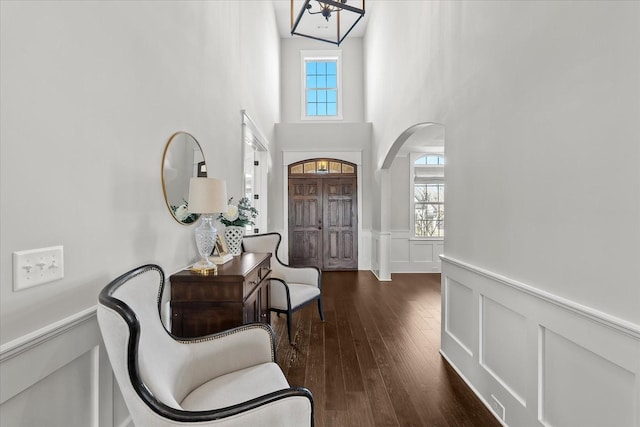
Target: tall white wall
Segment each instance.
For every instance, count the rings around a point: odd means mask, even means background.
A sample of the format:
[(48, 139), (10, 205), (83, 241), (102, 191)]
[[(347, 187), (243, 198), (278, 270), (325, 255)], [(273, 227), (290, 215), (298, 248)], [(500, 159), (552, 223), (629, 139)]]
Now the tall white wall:
[[(74, 398), (95, 391), (93, 364), (103, 365), (103, 355), (91, 311), (100, 289), (116, 276), (139, 264), (151, 262), (160, 264), (169, 274), (191, 262), (196, 256), (192, 228), (175, 223), (164, 204), (160, 174), (164, 144), (173, 133), (180, 130), (191, 132), (202, 146), (210, 175), (227, 179), (229, 194), (241, 193), (241, 109), (246, 109), (269, 138), (273, 135), (273, 123), (279, 122), (279, 40), (271, 3), (260, 1), (171, 1), (153, 2), (1, 1), (0, 6), (0, 150), (0, 330), (2, 378), (3, 426), (30, 422), (21, 405), (28, 401), (31, 412), (41, 404), (46, 411), (47, 387), (66, 389), (69, 402), (51, 401), (75, 409)], [(12, 252), (64, 244), (65, 279), (14, 293), (12, 286)], [(60, 344), (61, 348), (72, 348), (66, 360), (44, 350), (30, 357), (23, 346), (38, 349), (33, 337), (47, 337), (75, 324), (89, 331)], [(112, 416), (101, 412), (100, 425), (108, 425)], [(58, 372), (59, 367), (76, 360), (81, 364)], [(9, 370), (22, 379), (5, 381)], [(84, 378), (83, 383), (65, 383), (73, 378)], [(90, 425), (90, 420), (84, 419), (75, 425)], [(100, 399), (106, 393), (101, 382)], [(33, 372), (34, 363), (44, 368)], [(51, 410), (52, 417), (65, 414)], [(49, 426), (59, 421), (51, 417)], [(83, 410), (90, 418), (94, 412)]]
[(492, 394), (505, 405), (507, 425), (640, 425), (640, 365), (640, 271), (637, 266), (640, 243), (640, 57), (640, 3), (623, 1), (563, 2), (520, 1), (516, 2), (404, 2), (378, 1), (371, 5), (369, 27), (365, 41), (366, 119), (374, 124), (374, 150), (378, 165), (399, 133), (418, 122), (441, 122), (446, 128), (446, 233), (443, 269), (443, 352), (485, 400), (492, 405)]
[[(543, 289), (640, 324), (639, 298), (637, 256), (640, 252), (640, 179), (638, 135), (640, 47), (639, 3), (635, 2), (405, 2), (401, 8), (388, 0), (374, 3), (365, 46), (367, 81), (367, 119), (374, 123), (374, 141), (382, 154), (402, 131), (414, 123), (430, 120), (446, 125), (447, 232), (446, 254), (537, 285)], [(393, 84), (385, 84), (390, 75), (394, 75)]]
[(282, 123), (297, 123), (304, 122), (301, 118), (301, 93), (302, 89), (301, 56), (300, 51), (305, 50), (330, 50), (342, 52), (342, 66), (343, 118), (342, 122), (364, 122), (363, 42), (361, 38), (348, 38), (338, 47), (325, 42), (321, 42), (311, 39), (296, 36), (281, 39), (282, 103)]

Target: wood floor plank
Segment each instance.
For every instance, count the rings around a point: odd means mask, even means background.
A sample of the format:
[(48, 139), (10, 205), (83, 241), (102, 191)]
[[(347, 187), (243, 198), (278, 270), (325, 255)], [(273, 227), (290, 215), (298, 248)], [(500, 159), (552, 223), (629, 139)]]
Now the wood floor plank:
[(442, 427), (500, 427), (499, 423), (456, 373), (439, 354), (441, 313), (440, 274), (393, 274), (391, 282), (379, 282), (371, 272), (358, 271), (353, 272), (323, 272), (323, 294), (326, 322), (320, 321), (315, 304), (308, 305), (294, 315), (295, 346), (290, 345), (287, 338), (285, 317), (272, 317), (278, 348), (278, 361), (290, 383), (308, 387), (314, 395), (315, 427), (377, 426), (382, 427), (415, 426)]
[(356, 352), (356, 348), (350, 325), (348, 313), (355, 308), (346, 302), (337, 303), (336, 312), (336, 318), (341, 357), (343, 376), (344, 377), (345, 391), (350, 392), (364, 392), (364, 386)]
[(310, 343), (311, 317), (312, 313), (308, 310), (304, 310), (294, 313), (293, 333), (294, 343), (289, 354), (288, 368), (287, 378), (292, 385), (297, 385), (301, 386), (304, 384), (307, 365), (307, 359), (310, 353)]
[(304, 386), (313, 391), (315, 406), (314, 404), (316, 426), (321, 426), (325, 425), (325, 416), (324, 403), (326, 399), (325, 394), (325, 354), (323, 349), (325, 348), (324, 341), (324, 324), (317, 322), (312, 322), (310, 334), (310, 345), (309, 354), (307, 360), (308, 365), (306, 371)]
[(395, 411), (380, 371), (378, 368), (364, 371), (364, 378), (366, 391), (374, 422), (373, 426), (380, 427), (396, 427), (400, 425), (395, 413)]
[(332, 363), (325, 363), (325, 399), (324, 406), (327, 411), (333, 410), (344, 411), (347, 409), (345, 394), (345, 387), (343, 373), (343, 369), (337, 327), (336, 315), (334, 310), (327, 310), (325, 314), (326, 321), (324, 326), (325, 334), (325, 360), (331, 360)]

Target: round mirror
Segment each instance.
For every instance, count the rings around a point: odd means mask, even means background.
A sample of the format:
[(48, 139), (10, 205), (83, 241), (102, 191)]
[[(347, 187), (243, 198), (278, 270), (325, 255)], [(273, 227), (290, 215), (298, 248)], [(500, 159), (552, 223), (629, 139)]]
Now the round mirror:
[(171, 136), (166, 145), (163, 156), (162, 165), (162, 183), (165, 201), (173, 218), (180, 223), (186, 225), (193, 223), (199, 218), (198, 214), (188, 213), (189, 182), (191, 177), (207, 177), (206, 166), (202, 150), (198, 142), (191, 134), (184, 132), (177, 132)]

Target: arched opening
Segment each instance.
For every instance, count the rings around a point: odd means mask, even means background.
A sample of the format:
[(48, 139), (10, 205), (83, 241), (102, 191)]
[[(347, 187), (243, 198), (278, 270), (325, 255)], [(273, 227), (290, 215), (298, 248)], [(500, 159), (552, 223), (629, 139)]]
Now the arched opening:
[(380, 280), (391, 280), (391, 273), (410, 272), (440, 272), (440, 261), (439, 256), (444, 250), (444, 126), (436, 123), (425, 122), (410, 126), (397, 137), (380, 163), (380, 231), (372, 243), (372, 269)]

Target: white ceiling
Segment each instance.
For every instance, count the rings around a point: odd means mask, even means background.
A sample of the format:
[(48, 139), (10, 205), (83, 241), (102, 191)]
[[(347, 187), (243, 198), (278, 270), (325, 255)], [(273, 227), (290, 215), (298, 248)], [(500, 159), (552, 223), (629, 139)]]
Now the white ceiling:
[[(272, 0), (274, 7), (278, 29), (281, 38), (291, 38), (291, 0)], [(363, 37), (366, 31), (368, 20), (368, 16), (366, 12), (366, 7), (370, 4), (365, 2), (365, 15), (357, 24), (347, 38), (358, 37)], [(295, 9), (294, 16), (300, 11)], [(312, 4), (316, 5), (316, 2), (312, 0)], [(296, 0), (296, 4), (301, 3)]]

